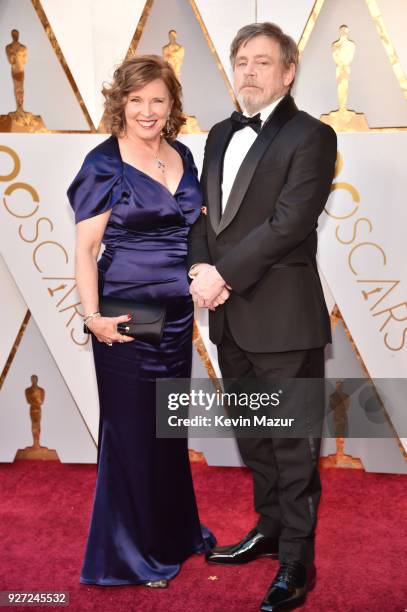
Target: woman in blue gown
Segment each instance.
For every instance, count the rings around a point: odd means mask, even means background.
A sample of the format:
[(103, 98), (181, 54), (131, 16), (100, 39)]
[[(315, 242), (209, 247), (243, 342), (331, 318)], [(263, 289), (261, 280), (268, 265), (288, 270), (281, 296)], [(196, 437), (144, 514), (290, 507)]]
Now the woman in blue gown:
[[(195, 165), (190, 150), (175, 138), (183, 122), (179, 83), (169, 65), (157, 56), (138, 56), (124, 62), (116, 71), (110, 88), (103, 90), (106, 100), (106, 120), (112, 135), (88, 153), (79, 172), (68, 189), (68, 197), (74, 211), (77, 230), (76, 251), (76, 280), (92, 341), (100, 407), (96, 487), (90, 526), (80, 582), (105, 586), (135, 584), (164, 588), (187, 557), (214, 544), (214, 537), (200, 525), (191, 476), (186, 439), (158, 439), (155, 434), (155, 379), (160, 378), (188, 378), (191, 372), (193, 307), (189, 291), (186, 264), (188, 231), (201, 212), (202, 198)], [(117, 323), (128, 320), (126, 313), (119, 317), (102, 317), (98, 312), (98, 293), (134, 300), (156, 300), (166, 305), (166, 320), (162, 341), (159, 347), (117, 333)], [(101, 241), (106, 246), (101, 258), (97, 261)]]

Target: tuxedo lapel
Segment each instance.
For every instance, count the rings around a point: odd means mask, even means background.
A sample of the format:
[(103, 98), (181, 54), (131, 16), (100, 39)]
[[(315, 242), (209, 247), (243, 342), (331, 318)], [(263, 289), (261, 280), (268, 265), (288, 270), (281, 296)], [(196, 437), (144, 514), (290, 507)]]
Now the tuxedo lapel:
[(208, 157), (207, 166), (206, 179), (204, 187), (206, 190), (206, 200), (208, 204), (208, 213), (213, 229), (217, 233), (221, 217), (221, 188), (223, 177), (223, 167), (225, 151), (233, 134), (233, 131), (231, 122), (226, 121), (214, 138), (214, 141), (211, 146), (213, 153)]
[[(270, 119), (266, 122), (244, 159), (239, 169), (232, 187), (225, 209), (224, 213), (215, 229), (218, 235), (232, 222), (238, 211), (253, 177), (255, 171), (262, 157), (284, 124), (292, 118), (298, 111), (293, 99), (290, 95), (286, 95), (277, 106), (272, 114)], [(220, 183), (216, 182), (219, 187), (219, 216), (220, 214)], [(215, 179), (221, 182), (221, 175)], [(225, 150), (225, 145), (222, 156), (222, 163)]]

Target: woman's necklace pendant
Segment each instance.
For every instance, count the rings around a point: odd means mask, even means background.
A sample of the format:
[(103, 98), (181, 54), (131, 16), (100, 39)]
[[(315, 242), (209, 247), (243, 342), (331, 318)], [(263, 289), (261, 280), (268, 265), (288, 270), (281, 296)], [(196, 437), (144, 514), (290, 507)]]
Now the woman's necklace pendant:
[(165, 173), (165, 170), (166, 164), (156, 156), (155, 161), (158, 168), (162, 173)]
[(154, 157), (155, 163), (158, 169), (159, 169), (164, 175), (166, 166), (165, 162), (160, 159), (159, 156), (161, 145), (161, 139), (159, 145), (157, 152), (154, 155)]

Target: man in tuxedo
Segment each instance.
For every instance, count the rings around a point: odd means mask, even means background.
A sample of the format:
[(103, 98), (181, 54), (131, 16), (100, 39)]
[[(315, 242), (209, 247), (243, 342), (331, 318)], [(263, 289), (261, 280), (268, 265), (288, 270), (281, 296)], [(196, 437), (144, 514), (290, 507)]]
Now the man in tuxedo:
[[(328, 126), (297, 108), (290, 94), (298, 63), (298, 50), (295, 42), (273, 23), (256, 23), (240, 29), (230, 47), (235, 90), (244, 114), (236, 112), (210, 129), (206, 144), (201, 181), (205, 200), (202, 214), (190, 232), (189, 256), (192, 297), (198, 305), (208, 307), (210, 339), (217, 345), (220, 368), (224, 379), (261, 378), (324, 378), (324, 346), (331, 341), (330, 323), (316, 264), (317, 240), (317, 222), (328, 197), (334, 173), (337, 145), (335, 132)], [(211, 563), (240, 565), (263, 555), (279, 558), (280, 566), (261, 605), (262, 610), (277, 610), (298, 607), (315, 581), (314, 536), (321, 489), (318, 468), (320, 437), (305, 436), (301, 438), (239, 438), (238, 445), (244, 462), (252, 471), (255, 508), (259, 515), (258, 524), (237, 544), (215, 548), (206, 558)], [(301, 391), (295, 399), (306, 419), (319, 409)]]

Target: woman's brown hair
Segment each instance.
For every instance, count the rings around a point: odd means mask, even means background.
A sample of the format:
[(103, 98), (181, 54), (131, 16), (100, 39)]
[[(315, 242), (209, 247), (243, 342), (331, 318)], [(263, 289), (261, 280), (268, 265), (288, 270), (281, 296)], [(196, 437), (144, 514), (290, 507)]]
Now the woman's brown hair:
[(181, 86), (170, 64), (158, 55), (139, 55), (126, 60), (115, 69), (112, 82), (106, 86), (103, 86), (102, 93), (105, 98), (105, 111), (104, 122), (107, 130), (117, 137), (124, 134), (126, 128), (124, 110), (128, 95), (133, 91), (143, 87), (154, 80), (161, 79), (165, 84), (172, 100), (172, 106), (168, 122), (163, 136), (169, 140), (175, 140), (181, 128), (186, 122), (182, 109), (182, 91)]

